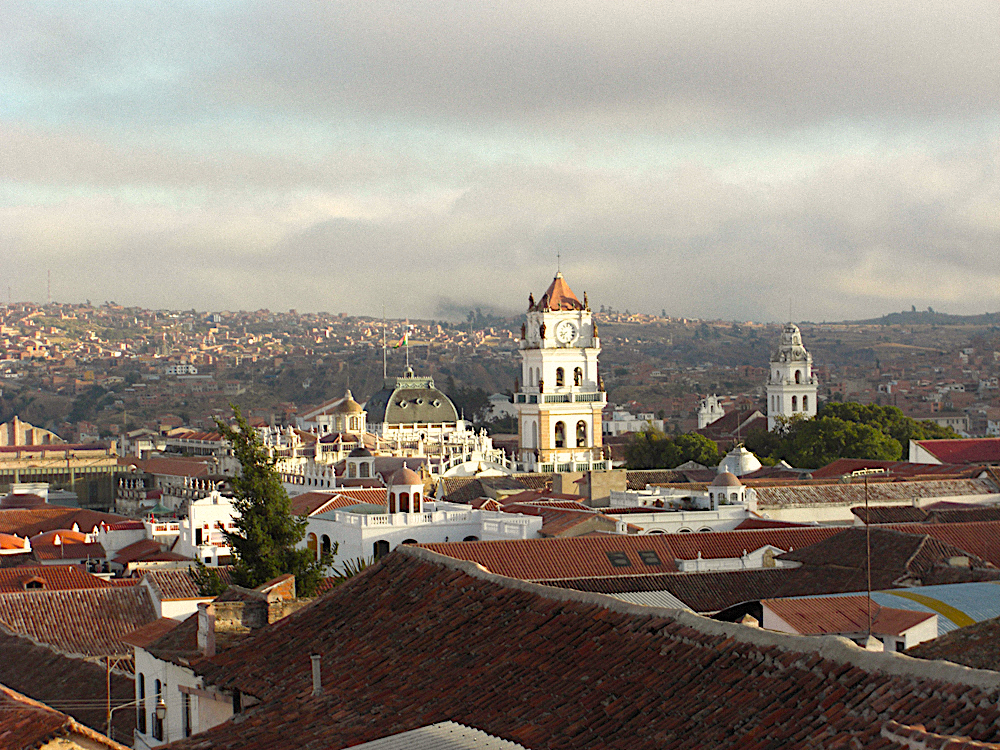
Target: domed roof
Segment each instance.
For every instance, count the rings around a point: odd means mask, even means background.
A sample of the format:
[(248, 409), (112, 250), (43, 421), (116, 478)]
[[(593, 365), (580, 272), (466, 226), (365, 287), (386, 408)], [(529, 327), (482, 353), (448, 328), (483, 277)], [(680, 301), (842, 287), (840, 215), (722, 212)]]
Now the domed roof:
[(404, 467), (393, 474), (389, 482), (390, 486), (406, 486), (423, 485), (423, 481), (419, 474), (404, 465)]
[(453, 423), (458, 422), (459, 416), (453, 403), (445, 394), (435, 387), (433, 378), (414, 376), (409, 370), (406, 376), (397, 378), (387, 378), (383, 388), (369, 399), (366, 405), (369, 424), (430, 424)]
[(717, 475), (710, 485), (712, 487), (742, 487), (742, 485), (738, 478), (732, 473), (727, 471), (723, 471)]
[(373, 454), (367, 448), (363, 447), (359, 447), (352, 450), (348, 455), (349, 458), (355, 458), (372, 457)]
[(54, 544), (57, 536), (60, 540), (64, 544), (86, 543), (87, 538), (84, 533), (67, 529), (57, 529), (38, 534), (31, 538), (32, 545), (43, 544)]
[(357, 402), (353, 398), (351, 391), (347, 390), (343, 399), (331, 409), (331, 413), (340, 414), (358, 414), (363, 411), (362, 406)]
[(735, 447), (724, 457), (719, 466), (719, 471), (726, 471), (730, 472), (738, 477), (754, 472), (762, 468), (762, 465), (758, 458), (750, 451), (746, 449), (744, 445), (740, 444)]
[(46, 505), (46, 500), (39, 495), (26, 493), (22, 494), (17, 494), (11, 493), (0, 499), (0, 509), (21, 508), (31, 508)]

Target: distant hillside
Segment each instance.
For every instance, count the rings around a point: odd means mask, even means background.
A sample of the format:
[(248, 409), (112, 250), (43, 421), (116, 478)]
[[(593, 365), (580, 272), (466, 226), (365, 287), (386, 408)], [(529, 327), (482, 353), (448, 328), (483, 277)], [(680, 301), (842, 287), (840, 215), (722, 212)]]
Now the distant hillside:
[(915, 310), (891, 313), (879, 318), (856, 321), (850, 321), (851, 324), (895, 325), (974, 325), (979, 326), (1000, 325), (1000, 312), (966, 316), (935, 312), (932, 307), (925, 310)]

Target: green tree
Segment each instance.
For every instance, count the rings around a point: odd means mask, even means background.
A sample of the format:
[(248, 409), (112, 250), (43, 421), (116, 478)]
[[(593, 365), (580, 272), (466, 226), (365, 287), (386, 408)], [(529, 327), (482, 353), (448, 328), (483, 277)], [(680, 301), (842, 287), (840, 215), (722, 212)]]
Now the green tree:
[(712, 440), (698, 433), (692, 432), (675, 437), (673, 441), (677, 451), (677, 466), (691, 460), (707, 467), (716, 466), (719, 462), (720, 458), (717, 444)]
[(260, 435), (247, 423), (238, 406), (232, 404), (236, 424), (235, 428), (216, 418), (218, 429), (230, 444), (241, 467), (241, 473), (232, 480), (234, 496), (233, 506), (240, 515), (234, 520), (236, 530), (223, 532), (234, 557), (232, 580), (237, 585), (253, 588), (280, 575), (290, 573), (296, 576), (297, 596), (310, 596), (315, 594), (322, 579), (324, 568), (332, 562), (332, 554), (323, 555), (317, 561), (313, 551), (296, 546), (305, 536), (307, 523), (305, 519), (293, 517), (290, 511), (290, 500), (275, 469), (275, 460), (264, 447)]
[(632, 435), (625, 447), (625, 456), (628, 469), (643, 469), (670, 468), (681, 463), (677, 459), (678, 451), (673, 441), (663, 432), (650, 426), (645, 429)]

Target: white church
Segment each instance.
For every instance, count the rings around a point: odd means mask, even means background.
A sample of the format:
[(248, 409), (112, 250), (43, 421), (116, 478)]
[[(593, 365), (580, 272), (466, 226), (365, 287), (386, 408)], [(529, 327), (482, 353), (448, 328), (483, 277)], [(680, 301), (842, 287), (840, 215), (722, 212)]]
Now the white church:
[(803, 345), (800, 330), (795, 324), (788, 323), (784, 327), (778, 348), (771, 357), (769, 378), (766, 386), (767, 402), (768, 430), (774, 430), (778, 417), (790, 418), (796, 416), (810, 418), (816, 415), (817, 403), (818, 380), (812, 373), (812, 357)]

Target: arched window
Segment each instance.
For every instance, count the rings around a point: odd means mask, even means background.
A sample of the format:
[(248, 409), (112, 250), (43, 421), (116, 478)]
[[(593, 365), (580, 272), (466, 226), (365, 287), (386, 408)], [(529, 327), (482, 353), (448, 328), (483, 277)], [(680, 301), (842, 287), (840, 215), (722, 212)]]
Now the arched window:
[(389, 553), (390, 549), (389, 541), (379, 540), (373, 544), (373, 555), (376, 560)]
[(801, 371), (796, 369), (794, 379), (796, 384), (802, 383), (801, 382)]
[(348, 468), (348, 472), (349, 478), (356, 478), (356, 465), (354, 462), (350, 462)]
[(565, 381), (564, 368), (560, 367), (556, 369), (556, 386), (561, 387), (565, 385)]
[(583, 373), (582, 368), (578, 367), (574, 369), (574, 386), (581, 386), (583, 381)]
[(554, 432), (555, 440), (554, 444), (556, 448), (562, 448), (566, 447), (565, 432), (565, 427), (564, 422), (560, 421), (555, 424)]
[(417, 540), (413, 539), (406, 539), (400, 544), (418, 544)]
[(532, 421), (531, 426), (531, 446), (529, 447), (537, 448), (539, 443), (538, 436), (538, 426), (536, 422)]
[(585, 421), (582, 420), (577, 422), (576, 429), (576, 447), (586, 447), (587, 443), (587, 426)]
[(146, 720), (147, 715), (146, 710), (146, 698), (145, 675), (141, 672), (138, 676), (137, 687), (137, 714), (136, 718), (137, 728), (140, 733), (145, 734), (147, 729)]
[(370, 474), (369, 464), (366, 462), (362, 462), (359, 467), (359, 473), (361, 478), (368, 478)]
[(730, 502), (734, 504), (738, 502), (739, 498), (739, 497), (738, 493), (733, 492), (735, 493), (730, 493)]
[(535, 381), (537, 385), (541, 386), (541, 373), (540, 368), (536, 368), (535, 371)]
[(317, 553), (318, 545), (317, 541), (317, 537), (315, 533), (309, 533), (307, 537), (307, 548), (312, 552), (314, 556), (318, 557)]
[(391, 492), (389, 494), (389, 500), (388, 507), (389, 513), (393, 513), (397, 512), (397, 506), (396, 497), (395, 493)]
[(797, 396), (793, 395), (791, 399), (791, 410), (794, 412), (798, 410), (798, 403)]
[(399, 512), (410, 512), (409, 493), (399, 493), (398, 497), (399, 503)]
[(802, 400), (802, 409), (804, 412), (808, 412), (809, 408), (808, 401), (808, 395), (803, 395)]
[(156, 716), (155, 710), (155, 706), (158, 705), (162, 698), (162, 686), (161, 682), (158, 678), (154, 684), (155, 689), (154, 704), (154, 710), (152, 718), (152, 733), (154, 738), (158, 740), (163, 740), (163, 721)]
[(322, 554), (326, 555), (332, 553), (332, 546), (330, 538), (328, 535), (324, 534), (321, 538), (321, 544)]

